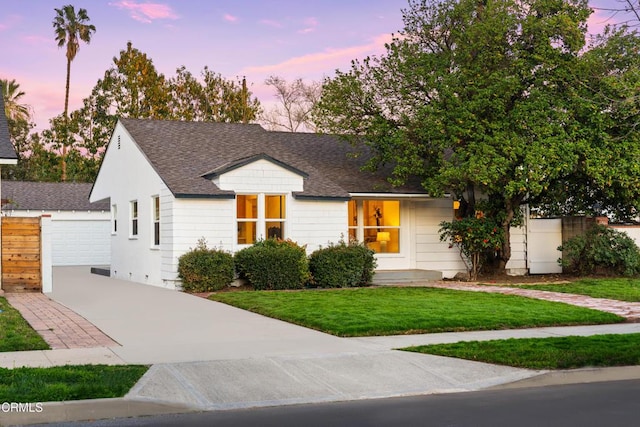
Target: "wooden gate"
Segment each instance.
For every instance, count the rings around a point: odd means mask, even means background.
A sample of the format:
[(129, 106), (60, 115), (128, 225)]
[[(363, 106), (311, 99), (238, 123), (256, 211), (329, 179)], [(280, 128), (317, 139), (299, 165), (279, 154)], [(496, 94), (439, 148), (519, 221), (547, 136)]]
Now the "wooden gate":
[(2, 270), (2, 289), (7, 292), (41, 292), (42, 288), (41, 267), (41, 229), (39, 217), (32, 218), (4, 217), (1, 220)]

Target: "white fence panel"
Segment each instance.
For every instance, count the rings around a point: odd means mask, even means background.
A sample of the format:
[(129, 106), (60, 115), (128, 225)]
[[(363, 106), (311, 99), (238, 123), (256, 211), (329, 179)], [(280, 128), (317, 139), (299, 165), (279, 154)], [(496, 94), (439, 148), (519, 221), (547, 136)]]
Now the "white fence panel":
[(562, 257), (562, 253), (556, 249), (562, 244), (562, 219), (531, 219), (529, 222), (528, 245), (528, 252), (529, 274), (547, 274), (562, 273), (562, 268), (558, 263), (558, 259)]

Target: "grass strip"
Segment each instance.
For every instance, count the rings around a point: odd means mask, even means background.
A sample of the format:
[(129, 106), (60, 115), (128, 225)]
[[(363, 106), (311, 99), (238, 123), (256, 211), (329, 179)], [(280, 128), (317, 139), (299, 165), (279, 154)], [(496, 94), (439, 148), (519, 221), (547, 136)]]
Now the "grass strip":
[(26, 321), (17, 310), (12, 307), (4, 297), (0, 297), (0, 352), (19, 351), (42, 350), (49, 349), (49, 346), (42, 338)]
[(148, 370), (148, 366), (136, 365), (124, 365), (120, 366), (102, 365), (67, 365), (67, 366), (43, 368), (28, 368), (28, 367), (9, 369), (0, 368), (0, 402), (41, 402), (123, 397), (143, 375)]
[(640, 280), (629, 278), (607, 278), (605, 279), (582, 279), (574, 282), (563, 284), (518, 285), (519, 288), (585, 295), (596, 298), (603, 298), (631, 302), (640, 302)]
[(465, 359), (475, 361), (533, 369), (571, 369), (585, 367), (604, 367), (640, 365), (640, 334), (612, 334), (604, 335), (517, 339), (463, 342), (412, 347), (401, 349), (407, 351)]
[(620, 317), (612, 314), (560, 303), (538, 300), (517, 296), (431, 288), (386, 287), (326, 290), (282, 291), (255, 291), (219, 293), (211, 295), (210, 299), (222, 302), (257, 313), (339, 336), (368, 336), (476, 330), (491, 330), (551, 326), (614, 323), (625, 321)]

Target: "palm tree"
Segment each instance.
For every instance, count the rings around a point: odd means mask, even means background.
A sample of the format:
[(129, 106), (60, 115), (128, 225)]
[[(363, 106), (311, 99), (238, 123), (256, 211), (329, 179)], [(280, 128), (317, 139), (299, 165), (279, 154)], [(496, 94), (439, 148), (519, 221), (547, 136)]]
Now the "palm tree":
[[(77, 15), (73, 5), (66, 5), (59, 9), (55, 9), (56, 15), (53, 21), (53, 26), (55, 31), (58, 47), (66, 46), (66, 56), (67, 60), (66, 77), (66, 87), (64, 112), (65, 126), (68, 121), (68, 109), (70, 82), (70, 73), (71, 63), (75, 58), (78, 52), (81, 41), (89, 43), (92, 35), (96, 30), (94, 25), (88, 24), (89, 18), (85, 9), (79, 8)], [(62, 180), (66, 181), (66, 167), (67, 141), (63, 141), (62, 162)]]
[(19, 85), (14, 79), (10, 81), (7, 79), (0, 79), (0, 86), (2, 89), (2, 95), (4, 100), (5, 114), (8, 119), (15, 121), (23, 121), (28, 122), (31, 116), (30, 108), (28, 105), (20, 103), (20, 99), (25, 95), (25, 92), (19, 90)]

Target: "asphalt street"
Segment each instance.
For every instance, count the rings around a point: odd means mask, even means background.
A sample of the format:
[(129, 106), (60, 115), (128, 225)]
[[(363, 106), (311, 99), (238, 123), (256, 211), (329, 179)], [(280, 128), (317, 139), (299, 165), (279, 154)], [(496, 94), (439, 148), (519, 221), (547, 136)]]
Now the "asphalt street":
[(591, 427), (612, 426), (621, 427), (638, 425), (638, 400), (640, 396), (640, 380), (617, 381), (515, 389), (487, 390), (483, 391), (386, 399), (239, 410), (217, 411), (175, 415), (168, 415), (93, 422), (57, 424), (48, 425), (62, 427), (161, 426), (215, 426), (230, 427), (251, 426), (272, 427), (303, 426), (307, 427), (324, 426), (340, 427), (369, 426), (397, 426), (498, 427), (502, 426), (535, 427)]

